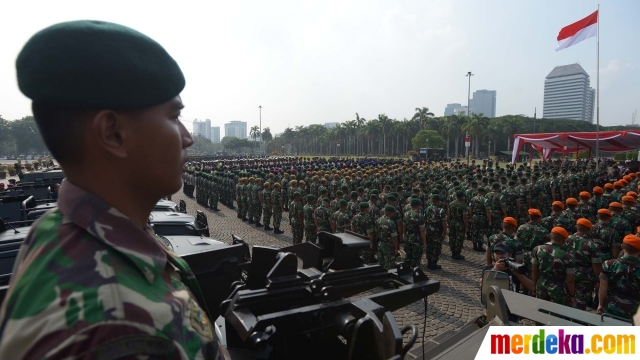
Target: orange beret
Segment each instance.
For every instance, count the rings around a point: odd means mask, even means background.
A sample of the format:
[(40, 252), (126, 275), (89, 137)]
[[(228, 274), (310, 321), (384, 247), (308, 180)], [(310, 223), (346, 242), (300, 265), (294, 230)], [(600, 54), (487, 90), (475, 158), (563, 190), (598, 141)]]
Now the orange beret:
[(552, 204), (552, 206), (560, 207), (560, 208), (564, 209), (564, 204), (562, 202), (558, 201), (554, 201)]
[(631, 176), (627, 175), (626, 175), (622, 177), (624, 178), (622, 179), (629, 181), (631, 180)]
[(628, 202), (635, 203), (636, 201), (636, 199), (632, 196), (623, 196), (622, 199), (623, 202)]
[(586, 227), (590, 229), (592, 228), (592, 222), (585, 218), (581, 218), (577, 220), (576, 224), (579, 225)]
[(593, 192), (596, 193), (603, 194), (604, 192), (604, 191), (601, 187), (597, 186), (593, 188)]
[(607, 209), (599, 209), (597, 213), (600, 214), (611, 216), (612, 216), (612, 213)]
[(579, 196), (582, 197), (591, 198), (591, 197), (590, 193), (586, 192), (587, 191), (583, 191), (581, 192), (580, 192)]
[(637, 236), (632, 234), (629, 234), (624, 237), (623, 243), (624, 243), (633, 247), (634, 249), (639, 250), (640, 250), (640, 237)]
[(624, 179), (621, 179), (620, 182), (625, 186), (627, 186), (628, 185), (628, 181)]
[[(619, 181), (615, 181), (617, 182), (614, 182), (613, 186), (616, 187), (623, 187), (623, 184)], [(606, 185), (605, 186), (606, 188)]]
[(636, 199), (638, 198), (638, 194), (636, 192), (632, 191), (628, 191), (626, 194), (627, 196), (631, 196), (635, 198)]
[(530, 215), (539, 216), (537, 217), (542, 217), (542, 216), (541, 212), (537, 209), (533, 208), (529, 209), (528, 210), (528, 214)]
[(611, 202), (609, 205), (609, 207), (612, 207), (622, 209), (623, 207), (621, 203), (617, 202)]
[(560, 235), (565, 239), (569, 237), (568, 233), (564, 228), (560, 227), (554, 227), (551, 231), (551, 233), (555, 233)]
[(503, 222), (511, 225), (515, 227), (519, 226), (517, 224), (517, 220), (512, 217), (505, 217), (503, 220)]
[(634, 173), (630, 173), (629, 176), (633, 179), (635, 179), (637, 175)]
[(572, 205), (577, 206), (578, 204), (578, 203), (577, 199), (573, 198), (567, 198), (566, 200), (566, 204), (568, 205)]
[(638, 226), (636, 230), (637, 230), (637, 233), (640, 233), (640, 226)]

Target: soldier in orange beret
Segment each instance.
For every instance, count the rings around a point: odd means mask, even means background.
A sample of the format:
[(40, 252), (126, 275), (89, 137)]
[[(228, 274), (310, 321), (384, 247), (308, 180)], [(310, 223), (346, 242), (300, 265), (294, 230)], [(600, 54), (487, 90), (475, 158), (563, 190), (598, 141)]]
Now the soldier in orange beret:
[(594, 307), (594, 291), (596, 288), (596, 283), (602, 269), (602, 260), (600, 256), (600, 251), (597, 242), (589, 238), (589, 233), (592, 227), (592, 223), (587, 219), (581, 218), (576, 221), (576, 232), (568, 237), (566, 244), (567, 248), (572, 249), (575, 261), (575, 269), (576, 307), (585, 311), (587, 306)]
[(575, 271), (575, 260), (573, 254), (565, 247), (565, 243), (568, 237), (567, 231), (561, 227), (555, 227), (551, 229), (551, 242), (536, 247), (533, 251), (532, 256), (532, 280), (536, 286), (536, 297), (545, 300), (569, 306), (576, 306), (574, 273)]

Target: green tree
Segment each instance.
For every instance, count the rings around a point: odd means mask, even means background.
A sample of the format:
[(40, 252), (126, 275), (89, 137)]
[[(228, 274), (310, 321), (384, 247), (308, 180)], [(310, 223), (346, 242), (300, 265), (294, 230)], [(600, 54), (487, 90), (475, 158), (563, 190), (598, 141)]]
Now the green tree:
[(272, 135), (269, 127), (265, 127), (261, 135), (261, 139), (265, 142), (265, 153), (269, 154), (268, 153), (268, 151), (267, 151), (269, 143), (273, 140), (273, 135)]
[(411, 141), (413, 145), (413, 150), (418, 150), (421, 148), (441, 148), (445, 144), (445, 140), (439, 135), (437, 131), (433, 130), (420, 130), (416, 135)]

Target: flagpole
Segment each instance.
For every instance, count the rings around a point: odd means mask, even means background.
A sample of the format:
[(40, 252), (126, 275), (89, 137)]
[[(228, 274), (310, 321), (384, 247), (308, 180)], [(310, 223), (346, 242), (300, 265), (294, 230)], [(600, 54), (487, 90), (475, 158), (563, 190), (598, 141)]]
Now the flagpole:
[(596, 136), (596, 170), (600, 172), (600, 166), (599, 162), (600, 158), (599, 149), (599, 129), (600, 131), (599, 124), (599, 38), (600, 32), (599, 28), (600, 22), (600, 16), (599, 8), (600, 4), (598, 4), (597, 25), (597, 79), (596, 102), (597, 102), (596, 109), (597, 107), (596, 114), (597, 121)]

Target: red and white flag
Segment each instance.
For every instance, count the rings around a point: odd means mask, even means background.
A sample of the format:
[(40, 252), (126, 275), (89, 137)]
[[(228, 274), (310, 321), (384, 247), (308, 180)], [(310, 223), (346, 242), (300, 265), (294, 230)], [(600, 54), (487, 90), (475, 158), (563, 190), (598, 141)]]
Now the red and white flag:
[(584, 18), (574, 23), (562, 28), (559, 33), (557, 39), (559, 41), (555, 51), (561, 50), (576, 44), (588, 38), (595, 37), (597, 34), (598, 11), (595, 12)]

